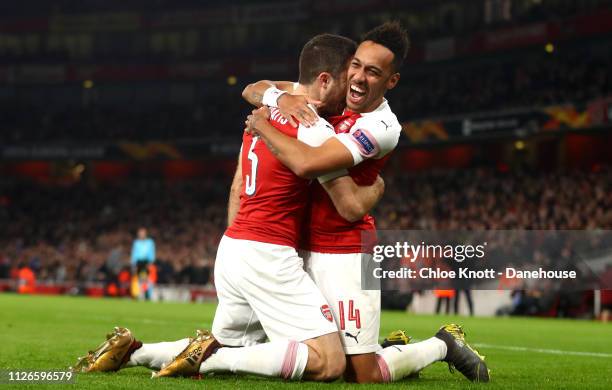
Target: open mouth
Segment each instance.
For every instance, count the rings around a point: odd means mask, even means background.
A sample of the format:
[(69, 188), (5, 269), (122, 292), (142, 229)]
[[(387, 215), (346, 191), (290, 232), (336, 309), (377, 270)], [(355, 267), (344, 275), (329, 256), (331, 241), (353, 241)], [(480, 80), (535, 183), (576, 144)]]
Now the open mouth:
[(351, 103), (356, 104), (360, 104), (364, 100), (366, 95), (366, 91), (364, 88), (354, 85), (350, 85), (349, 92), (349, 99)]

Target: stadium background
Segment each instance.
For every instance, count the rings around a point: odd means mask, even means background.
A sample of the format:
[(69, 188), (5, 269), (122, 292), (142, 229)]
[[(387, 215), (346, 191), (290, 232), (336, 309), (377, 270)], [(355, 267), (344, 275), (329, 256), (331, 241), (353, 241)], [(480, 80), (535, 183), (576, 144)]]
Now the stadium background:
[[(128, 265), (131, 242), (138, 226), (146, 226), (157, 243), (158, 285), (192, 285), (172, 297), (214, 297), (211, 281), (216, 245), (225, 226), (225, 205), (239, 145), (243, 119), (250, 109), (239, 96), (246, 83), (261, 79), (297, 79), (297, 56), (303, 43), (316, 33), (326, 31), (355, 37), (389, 18), (400, 20), (410, 32), (412, 46), (398, 87), (387, 95), (405, 130), (399, 147), (385, 171), (386, 195), (374, 212), (382, 229), (603, 229), (612, 227), (611, 163), (612, 69), (612, 12), (608, 1), (487, 0), (483, 1), (335, 1), (318, 1), (201, 3), (194, 1), (136, 1), (121, 5), (100, 1), (55, 1), (2, 5), (0, 32), (0, 155), (0, 226), (0, 289), (17, 289), (20, 268), (27, 267), (35, 273), (37, 293), (63, 292), (102, 295), (125, 293), (125, 286), (115, 278)], [(593, 314), (592, 300), (585, 296), (577, 316)], [(555, 316), (555, 296), (539, 310)], [(119, 291), (107, 289), (113, 280)]]
[[(0, 291), (12, 292), (27, 284), (35, 294), (123, 295), (130, 289), (115, 278), (128, 265), (131, 244), (138, 226), (146, 226), (157, 244), (157, 298), (200, 301), (214, 298), (212, 275), (216, 246), (225, 227), (226, 203), (248, 105), (239, 96), (245, 84), (261, 79), (296, 80), (298, 50), (314, 33), (331, 32), (356, 38), (384, 20), (400, 20), (409, 31), (412, 44), (399, 86), (386, 95), (404, 128), (400, 143), (385, 171), (386, 194), (374, 212), (381, 229), (611, 229), (612, 220), (612, 8), (609, 0), (547, 0), (403, 1), (385, 0), (243, 1), (207, 2), (188, 0), (110, 2), (99, 0), (1, 2), (0, 8)], [(560, 297), (556, 293), (520, 290), (532, 305), (523, 314), (593, 318), (611, 298), (605, 294), (594, 300), (593, 291), (573, 293), (569, 309), (559, 310)], [(508, 295), (476, 297), (476, 309), (487, 305), (487, 315), (512, 301)], [(430, 291), (411, 297), (421, 302), (420, 311), (433, 311)], [(20, 270), (32, 270), (25, 280)]]

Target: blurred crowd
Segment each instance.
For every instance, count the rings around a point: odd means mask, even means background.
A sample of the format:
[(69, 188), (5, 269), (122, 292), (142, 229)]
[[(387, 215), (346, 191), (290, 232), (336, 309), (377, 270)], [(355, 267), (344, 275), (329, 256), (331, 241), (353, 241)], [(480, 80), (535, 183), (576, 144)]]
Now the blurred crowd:
[(9, 277), (11, 269), (26, 265), (33, 269), (39, 280), (62, 281), (104, 282), (129, 266), (132, 243), (139, 226), (146, 226), (157, 244), (156, 257), (158, 283), (208, 284), (218, 243), (226, 220), (227, 189), (223, 182), (212, 179), (196, 183), (167, 184), (157, 181), (142, 181), (115, 185), (93, 186), (83, 185), (67, 188), (51, 188), (20, 184), (3, 188), (4, 207), (0, 207), (0, 217), (3, 233), (0, 239), (0, 279)]
[(386, 177), (386, 192), (376, 211), (378, 226), (382, 229), (465, 230), (494, 229), (541, 229), (545, 230), (568, 229), (612, 229), (612, 170), (605, 167), (595, 172), (575, 171), (550, 173), (527, 171), (512, 173), (503, 173), (488, 169), (478, 169), (405, 174)]
[[(187, 106), (166, 104), (154, 105), (131, 111), (122, 107), (98, 106), (64, 109), (47, 109), (31, 105), (26, 106), (9, 101), (0, 101), (5, 110), (0, 111), (1, 128), (6, 131), (0, 132), (0, 141), (13, 144), (49, 141), (64, 143), (76, 142), (113, 142), (125, 140), (131, 141), (208, 139), (227, 135), (227, 128), (240, 129), (249, 110), (249, 106), (240, 104), (238, 89), (233, 104), (228, 104), (224, 101), (214, 102), (205, 105)], [(214, 118), (226, 118), (222, 127), (218, 121), (209, 122)]]
[[(4, 227), (0, 240), (0, 279), (9, 278), (21, 266), (29, 266), (35, 273), (38, 280), (102, 282), (129, 266), (131, 245), (139, 226), (146, 226), (157, 247), (158, 284), (179, 283), (205, 285), (210, 283), (217, 245), (226, 225), (226, 208), (230, 178), (216, 177), (194, 182), (170, 183), (149, 179), (116, 185), (79, 184), (75, 187), (46, 187), (7, 182), (0, 186), (0, 226)], [(612, 229), (612, 170), (606, 167), (594, 172), (579, 171), (542, 173), (503, 173), (490, 169), (475, 169), (426, 173), (386, 175), (386, 194), (374, 211), (379, 229), (466, 230), (491, 229)]]
[[(204, 2), (195, 0), (162, 0), (150, 1), (138, 0), (116, 3), (100, 0), (84, 0), (77, 2), (66, 0), (34, 0), (35, 6), (11, 2), (0, 5), (0, 15), (14, 23), (24, 19), (26, 24), (33, 26), (32, 17), (42, 18), (65, 17), (85, 15), (96, 17), (116, 13), (123, 16), (121, 27), (105, 29), (95, 26), (83, 29), (78, 23), (68, 24), (67, 33), (94, 34), (82, 36), (85, 44), (79, 45), (79, 41), (61, 45), (56, 40), (45, 44), (32, 40), (25, 44), (6, 45), (5, 51), (0, 44), (0, 63), (27, 61), (49, 62), (144, 61), (150, 63), (164, 63), (174, 60), (198, 60), (229, 56), (271, 56), (291, 53), (312, 36), (323, 31), (341, 34), (357, 39), (370, 28), (389, 19), (399, 20), (410, 32), (413, 42), (422, 45), (425, 41), (442, 37), (470, 35), (483, 30), (541, 22), (565, 20), (577, 15), (592, 13), (610, 6), (608, 0), (504, 0), (415, 2), (388, 0), (364, 0), (357, 2), (342, 0), (295, 0), (276, 7), (269, 0), (249, 1)], [(270, 12), (276, 8), (279, 12)]]
[(577, 46), (560, 48), (550, 47), (553, 53), (547, 54), (543, 50), (508, 58), (500, 58), (493, 62), (487, 61), (472, 62), (461, 65), (440, 65), (404, 73), (396, 91), (392, 91), (390, 99), (398, 116), (404, 120), (516, 108), (543, 107), (551, 105), (572, 103), (577, 104), (584, 103), (590, 100), (612, 95), (612, 45), (602, 46), (600, 52), (590, 46), (581, 47)]
[[(400, 121), (491, 110), (546, 106), (567, 103), (584, 103), (590, 100), (612, 95), (612, 50), (600, 55), (575, 52), (561, 56), (534, 55), (529, 57), (491, 63), (478, 62), (450, 69), (431, 67), (427, 70), (404, 72), (400, 85), (388, 94), (390, 104)], [(170, 140), (227, 137), (227, 128), (239, 129), (250, 107), (240, 99), (238, 87), (231, 94), (194, 105), (160, 104), (144, 105), (137, 109), (127, 110), (123, 107), (96, 105), (78, 108), (51, 109), (5, 101), (0, 116), (2, 127), (0, 141), (11, 143), (52, 140), (56, 142), (122, 140)], [(225, 118), (222, 125), (214, 118)]]

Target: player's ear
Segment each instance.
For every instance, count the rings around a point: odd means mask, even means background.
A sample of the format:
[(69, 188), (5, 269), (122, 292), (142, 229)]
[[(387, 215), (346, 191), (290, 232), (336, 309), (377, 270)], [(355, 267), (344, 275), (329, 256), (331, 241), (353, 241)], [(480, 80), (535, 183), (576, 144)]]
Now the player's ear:
[(326, 89), (329, 88), (333, 80), (331, 74), (327, 72), (323, 72), (319, 74), (318, 79), (319, 82), (322, 87)]
[(389, 78), (386, 85), (386, 89), (388, 90), (392, 89), (396, 86), (399, 81), (400, 77), (400, 73), (397, 72), (392, 75)]

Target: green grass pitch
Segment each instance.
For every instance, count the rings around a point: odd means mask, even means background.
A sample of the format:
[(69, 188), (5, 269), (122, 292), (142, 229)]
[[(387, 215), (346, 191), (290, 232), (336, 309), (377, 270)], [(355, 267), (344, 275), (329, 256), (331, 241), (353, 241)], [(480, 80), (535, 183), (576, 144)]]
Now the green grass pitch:
[[(127, 388), (195, 388), (202, 389), (308, 388), (357, 387), (365, 389), (372, 388), (456, 389), (460, 388), (515, 389), (612, 388), (612, 325), (585, 321), (521, 318), (464, 318), (414, 315), (398, 312), (383, 312), (381, 334), (400, 328), (406, 329), (410, 335), (417, 339), (429, 338), (442, 323), (457, 322), (464, 325), (468, 339), (485, 355), (492, 373), (492, 382), (486, 385), (471, 384), (458, 373), (450, 374), (445, 363), (437, 363), (425, 369), (419, 379), (412, 379), (393, 384), (371, 385), (350, 385), (340, 382), (330, 384), (308, 383), (287, 383), (279, 380), (231, 375), (209, 377), (201, 380), (168, 378), (153, 380), (146, 368), (131, 368), (115, 373), (81, 374), (76, 377), (76, 385), (52, 385), (52, 388), (122, 389)], [(34, 297), (0, 294), (0, 369), (55, 369), (67, 367), (75, 362), (77, 357), (98, 345), (114, 325), (128, 326), (141, 341), (148, 342), (179, 339), (193, 334), (196, 328), (210, 328), (215, 308), (214, 304), (153, 303), (122, 300), (63, 297)], [(42, 386), (21, 384), (16, 386), (0, 385), (0, 389), (12, 387), (23, 389)]]

